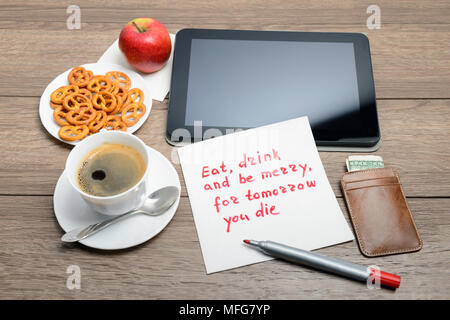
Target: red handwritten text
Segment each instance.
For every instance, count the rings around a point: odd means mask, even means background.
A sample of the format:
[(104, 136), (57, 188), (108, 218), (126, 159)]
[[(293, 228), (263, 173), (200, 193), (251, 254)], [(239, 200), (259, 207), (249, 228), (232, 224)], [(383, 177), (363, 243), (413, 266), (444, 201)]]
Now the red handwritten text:
[(242, 176), (241, 172), (240, 174), (239, 172), (239, 180), (240, 184), (244, 184), (247, 183), (252, 182), (254, 181), (254, 177), (253, 179), (252, 175), (246, 176)]
[(222, 182), (218, 182), (216, 181), (212, 183), (207, 183), (204, 185), (204, 189), (207, 190), (219, 190), (223, 187), (230, 187), (229, 182), (228, 176), (226, 176), (224, 180)]
[(231, 204), (238, 204), (239, 202), (238, 198), (234, 196), (230, 196), (229, 200), (225, 199), (223, 200), (219, 197), (221, 196), (216, 196), (214, 202), (213, 206), (216, 208), (216, 212), (219, 213), (220, 213), (220, 206), (226, 207)]
[[(289, 184), (282, 186), (280, 186), (271, 190), (267, 190), (258, 192), (252, 192), (249, 188), (245, 196), (249, 201), (256, 200), (262, 198), (268, 198), (276, 196), (289, 192), (293, 192), (305, 189), (305, 184), (301, 183), (297, 183), (299, 184)], [(314, 180), (312, 181), (306, 181), (306, 187), (308, 188), (312, 188), (316, 187), (316, 181)]]
[(286, 166), (282, 166), (276, 169), (264, 171), (261, 171), (261, 177), (263, 180), (266, 179), (279, 176), (284, 175), (295, 172), (300, 172), (302, 175), (302, 177), (305, 177), (306, 172), (312, 170), (310, 166), (309, 168), (306, 162), (304, 165), (300, 164), (290, 164)]
[(262, 164), (263, 162), (267, 162), (275, 160), (281, 160), (277, 150), (273, 149), (271, 153), (260, 154), (259, 150), (255, 156), (248, 156), (245, 152), (243, 155), (244, 159), (239, 163), (239, 167), (242, 168), (246, 168), (249, 166), (254, 166), (258, 164)]
[(240, 214), (240, 216), (236, 215), (234, 216), (230, 216), (227, 218), (222, 218), (226, 221), (227, 225), (227, 231), (225, 232), (229, 233), (230, 232), (230, 228), (232, 223), (236, 223), (240, 221), (250, 221), (249, 217), (245, 214)]
[(273, 205), (269, 208), (268, 204), (261, 202), (260, 205), (260, 209), (257, 210), (255, 215), (258, 217), (263, 217), (269, 215), (277, 215), (281, 212), (275, 212), (275, 205)]
[(219, 174), (228, 172), (226, 166), (224, 162), (222, 160), (222, 164), (218, 167), (220, 168), (214, 168), (210, 169), (209, 166), (203, 166), (202, 169), (202, 178), (205, 178), (211, 175), (219, 175)]

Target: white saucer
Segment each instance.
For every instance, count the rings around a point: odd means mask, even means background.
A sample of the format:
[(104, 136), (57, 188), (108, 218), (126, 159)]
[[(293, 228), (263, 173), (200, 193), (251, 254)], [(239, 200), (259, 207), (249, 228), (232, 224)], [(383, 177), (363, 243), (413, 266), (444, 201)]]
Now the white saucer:
[[(120, 65), (107, 63), (91, 63), (89, 64), (82, 65), (85, 69), (90, 70), (95, 74), (93, 75), (99, 74), (103, 75), (110, 71), (120, 71), (126, 73), (129, 77), (131, 81), (131, 88), (140, 88), (144, 93), (144, 103), (146, 106), (146, 112), (139, 120), (136, 124), (127, 128), (127, 132), (133, 133), (140, 128), (149, 116), (152, 106), (152, 95), (146, 84), (142, 76), (131, 70)], [(41, 122), (46, 129), (52, 136), (61, 141), (70, 144), (75, 145), (80, 141), (66, 141), (61, 139), (58, 134), (60, 127), (53, 118), (53, 110), (50, 106), (50, 96), (52, 92), (62, 86), (65, 86), (69, 84), (67, 77), (72, 68), (57, 76), (57, 77), (49, 83), (42, 95), (40, 100), (39, 111)]]
[[(123, 249), (138, 245), (154, 237), (166, 227), (173, 217), (179, 205), (180, 195), (177, 200), (171, 208), (161, 215), (152, 217), (142, 214), (135, 215), (118, 222), (103, 230), (79, 242), (84, 245), (98, 249), (110, 250)], [(73, 188), (67, 178), (65, 170), (60, 177), (55, 188), (53, 201), (55, 215), (60, 226), (66, 232), (79, 227), (86, 226), (112, 217), (93, 211)], [(173, 185), (181, 189), (179, 178), (175, 169), (171, 163), (160, 153), (153, 149), (149, 148), (150, 157), (149, 160), (150, 165), (149, 182), (151, 189), (150, 193), (162, 187)]]

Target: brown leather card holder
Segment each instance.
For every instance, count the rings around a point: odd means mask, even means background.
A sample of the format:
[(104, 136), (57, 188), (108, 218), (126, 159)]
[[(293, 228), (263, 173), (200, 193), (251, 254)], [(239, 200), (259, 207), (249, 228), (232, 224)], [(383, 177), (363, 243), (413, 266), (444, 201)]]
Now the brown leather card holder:
[(412, 216), (407, 204), (397, 173), (392, 168), (379, 168), (345, 173), (341, 180), (341, 185), (357, 239), (360, 250), (365, 256), (372, 257), (417, 251), (422, 248), (422, 243)]

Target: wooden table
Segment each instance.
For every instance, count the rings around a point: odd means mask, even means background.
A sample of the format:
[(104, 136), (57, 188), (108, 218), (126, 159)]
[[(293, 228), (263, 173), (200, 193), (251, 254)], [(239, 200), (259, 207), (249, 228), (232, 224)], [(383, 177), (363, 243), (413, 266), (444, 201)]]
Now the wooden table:
[[(105, 298), (160, 299), (326, 299), (330, 298), (383, 299), (450, 299), (450, 99), (450, 0), (376, 1), (381, 9), (381, 29), (369, 30), (366, 25), (367, 7), (375, 1), (343, 0), (339, 1), (215, 0), (187, 1), (95, 1), (91, 0), (61, 1), (40, 0), (36, 1), (2, 0), (0, 7), (0, 211), (0, 298), (15, 299), (59, 298), (78, 299)], [(383, 157), (386, 164), (398, 170), (411, 209), (424, 243), (421, 252), (369, 259), (362, 256), (355, 242), (318, 250), (322, 253), (364, 264), (373, 264), (402, 275), (402, 287), (396, 292), (388, 290), (367, 290), (366, 285), (277, 261), (271, 261), (206, 276), (198, 240), (180, 166), (176, 165), (183, 187), (180, 205), (175, 217), (165, 230), (152, 240), (132, 249), (114, 252), (92, 250), (81, 245), (67, 246), (60, 242), (61, 230), (55, 219), (52, 201), (55, 184), (63, 169), (70, 147), (51, 137), (41, 125), (38, 114), (39, 99), (45, 87), (55, 76), (71, 67), (96, 61), (115, 39), (126, 22), (138, 16), (151, 16), (162, 22), (172, 34), (185, 27), (350, 32), (366, 32), (370, 40), (383, 143), (377, 154)], [(148, 144), (169, 158), (173, 148), (164, 141), (168, 103), (166, 99), (163, 103), (155, 101), (149, 119), (136, 134)], [(344, 163), (348, 153), (322, 153), (321, 157), (343, 212), (348, 215), (338, 183), (345, 170)], [(81, 30), (66, 29), (66, 7), (76, 3), (81, 9)], [(78, 265), (81, 269), (81, 290), (66, 289), (66, 270), (69, 265)]]

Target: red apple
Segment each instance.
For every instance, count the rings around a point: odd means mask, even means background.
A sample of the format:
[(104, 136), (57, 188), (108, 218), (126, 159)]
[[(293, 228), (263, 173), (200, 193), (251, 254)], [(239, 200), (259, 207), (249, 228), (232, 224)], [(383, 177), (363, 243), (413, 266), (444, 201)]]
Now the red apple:
[(148, 73), (154, 72), (160, 70), (166, 63), (170, 57), (171, 49), (171, 41), (170, 36), (164, 25), (152, 18), (136, 18), (128, 23), (122, 30), (119, 37), (119, 48), (125, 56), (129, 64), (136, 69), (143, 72)]

